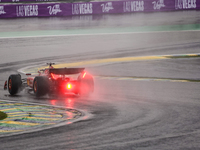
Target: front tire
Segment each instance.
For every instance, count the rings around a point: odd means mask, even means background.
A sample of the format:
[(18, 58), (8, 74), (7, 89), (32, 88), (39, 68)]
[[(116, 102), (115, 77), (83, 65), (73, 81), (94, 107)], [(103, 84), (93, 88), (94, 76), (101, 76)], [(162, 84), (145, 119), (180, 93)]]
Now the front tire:
[(36, 96), (36, 97), (40, 97), (46, 95), (49, 91), (49, 81), (47, 77), (43, 76), (39, 76), (35, 77), (33, 84), (33, 90)]
[(8, 93), (9, 91), (10, 95), (14, 95), (18, 93), (20, 90), (22, 83), (21, 79), (21, 75), (19, 74), (12, 74), (14, 75), (10, 75), (8, 79)]

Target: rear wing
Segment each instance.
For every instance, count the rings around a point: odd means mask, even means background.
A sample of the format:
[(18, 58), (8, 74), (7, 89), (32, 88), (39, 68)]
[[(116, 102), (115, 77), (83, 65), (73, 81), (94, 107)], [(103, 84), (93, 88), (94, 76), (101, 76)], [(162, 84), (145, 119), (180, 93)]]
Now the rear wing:
[(64, 75), (77, 74), (82, 72), (82, 70), (83, 72), (85, 68), (53, 68), (49, 69), (49, 71), (50, 75), (51, 73), (55, 74)]

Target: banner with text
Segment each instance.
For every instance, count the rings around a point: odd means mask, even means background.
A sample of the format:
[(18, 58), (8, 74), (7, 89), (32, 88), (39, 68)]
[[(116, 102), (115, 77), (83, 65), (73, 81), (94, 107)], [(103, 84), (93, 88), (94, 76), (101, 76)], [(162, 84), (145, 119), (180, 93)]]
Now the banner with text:
[(40, 17), (61, 16), (82, 15), (95, 14), (118, 13), (143, 12), (155, 12), (164, 11), (187, 10), (196, 10), (200, 9), (200, 0), (125, 0), (123, 1), (104, 1), (98, 2), (76, 3), (54, 3), (32, 4), (20, 4), (4, 5), (0, 5), (0, 18), (31, 17)]

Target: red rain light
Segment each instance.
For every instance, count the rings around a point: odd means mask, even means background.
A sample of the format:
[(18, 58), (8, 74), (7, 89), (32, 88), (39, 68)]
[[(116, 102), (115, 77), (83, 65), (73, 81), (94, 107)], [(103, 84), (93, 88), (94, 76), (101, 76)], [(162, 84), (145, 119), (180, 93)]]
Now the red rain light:
[(72, 87), (72, 86), (69, 82), (67, 85), (67, 89), (71, 89)]

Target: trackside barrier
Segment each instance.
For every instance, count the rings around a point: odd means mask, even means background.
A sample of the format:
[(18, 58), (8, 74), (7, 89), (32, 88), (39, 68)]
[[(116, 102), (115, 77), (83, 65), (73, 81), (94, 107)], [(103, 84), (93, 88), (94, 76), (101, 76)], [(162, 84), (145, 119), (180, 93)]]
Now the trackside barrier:
[[(196, 10), (200, 9), (200, 0), (125, 0), (121, 1), (106, 1), (96, 2), (74, 3), (45, 3), (39, 4), (41, 3), (27, 4), (0, 4), (0, 18), (10, 18), (31, 17), (39, 17), (62, 16), (85, 15), (96, 14), (119, 13), (142, 12), (158, 12), (165, 11), (188, 10)], [(11, 1), (9, 0), (3, 0), (6, 1)]]

